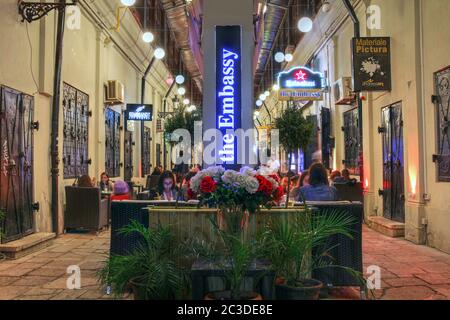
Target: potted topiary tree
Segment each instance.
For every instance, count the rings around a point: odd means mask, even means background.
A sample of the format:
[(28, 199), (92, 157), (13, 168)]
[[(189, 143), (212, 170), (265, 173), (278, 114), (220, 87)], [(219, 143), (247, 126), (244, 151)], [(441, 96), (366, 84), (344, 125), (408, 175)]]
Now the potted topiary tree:
[[(259, 256), (266, 258), (270, 261), (277, 277), (275, 288), (277, 300), (317, 300), (323, 285), (320, 281), (312, 279), (312, 271), (320, 268), (339, 267), (341, 266), (333, 266), (328, 253), (332, 248), (327, 247), (327, 239), (333, 235), (342, 235), (348, 237), (352, 237), (350, 229), (354, 222), (352, 218), (337, 211), (327, 212), (318, 212), (306, 207), (301, 211), (292, 215), (289, 220), (281, 219), (275, 220), (266, 225), (259, 237), (258, 245)], [(350, 269), (344, 268), (356, 277), (358, 273)]]
[(280, 143), (289, 154), (288, 167), (288, 185), (286, 207), (287, 208), (289, 204), (289, 200), (291, 177), (292, 153), (300, 149), (305, 150), (311, 142), (315, 132), (315, 128), (313, 122), (305, 118), (301, 109), (299, 109), (293, 106), (289, 106), (282, 114), (280, 117), (275, 120), (275, 128), (279, 130), (279, 139)]
[(143, 240), (140, 247), (136, 250), (128, 255), (122, 256), (111, 256), (106, 262), (104, 267), (99, 271), (98, 276), (102, 284), (106, 286), (110, 286), (114, 295), (119, 298), (131, 290), (135, 300), (171, 300), (179, 298), (183, 296), (183, 290), (190, 286), (187, 277), (187, 268), (183, 268), (183, 257), (187, 257), (183, 244), (177, 243), (169, 227), (158, 226), (148, 229), (134, 220), (130, 225), (119, 231), (126, 235), (134, 234), (140, 236)]

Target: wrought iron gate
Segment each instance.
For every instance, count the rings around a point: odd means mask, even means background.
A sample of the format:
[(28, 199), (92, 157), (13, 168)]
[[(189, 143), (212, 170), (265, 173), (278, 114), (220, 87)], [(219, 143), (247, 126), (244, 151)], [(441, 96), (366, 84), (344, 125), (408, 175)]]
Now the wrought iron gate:
[(161, 160), (161, 155), (162, 153), (161, 148), (161, 144), (157, 143), (156, 146), (156, 166), (160, 166), (162, 165)]
[(70, 179), (79, 177), (88, 174), (88, 166), (91, 162), (88, 155), (88, 133), (90, 112), (89, 109), (89, 96), (64, 82), (63, 87), (64, 126), (63, 134), (64, 134), (63, 154), (64, 174), (64, 179)]
[(344, 144), (345, 160), (343, 160), (343, 165), (354, 175), (359, 175), (359, 146), (360, 142), (358, 109), (356, 108), (343, 113), (344, 126), (341, 128), (344, 133)]
[(380, 190), (380, 195), (383, 196), (383, 209), (384, 217), (388, 219), (400, 222), (405, 222), (405, 195), (404, 172), (404, 158), (402, 104), (400, 102), (382, 109), (382, 126), (378, 129), (383, 138), (383, 190)]
[(131, 180), (133, 176), (133, 147), (135, 143), (133, 141), (133, 133), (127, 130), (125, 131), (124, 148), (124, 178), (127, 182), (131, 181)]
[(143, 138), (144, 136), (143, 145), (143, 154), (142, 161), (143, 159), (142, 168), (142, 175), (147, 175), (151, 173), (151, 132), (150, 128), (146, 127), (144, 127), (144, 133)]
[(4, 235), (1, 242), (7, 242), (19, 239), (33, 232), (33, 213), (34, 209), (33, 200), (33, 130), (39, 126), (33, 122), (34, 110), (34, 98), (30, 96), (6, 87), (1, 87), (0, 120), (0, 139), (1, 147), (0, 162), (1, 166), (0, 171), (0, 208), (5, 214), (6, 218), (3, 223), (3, 229)]
[(437, 144), (438, 154), (433, 156), (433, 160), (437, 165), (437, 174), (439, 182), (450, 182), (450, 67), (449, 67), (441, 71), (435, 73), (435, 84), (436, 88), (435, 90), (437, 95), (432, 98), (436, 106), (437, 122)]
[(112, 177), (120, 177), (120, 128), (121, 118), (120, 114), (108, 108), (105, 111), (105, 128), (106, 132), (105, 145), (105, 163), (106, 173)]

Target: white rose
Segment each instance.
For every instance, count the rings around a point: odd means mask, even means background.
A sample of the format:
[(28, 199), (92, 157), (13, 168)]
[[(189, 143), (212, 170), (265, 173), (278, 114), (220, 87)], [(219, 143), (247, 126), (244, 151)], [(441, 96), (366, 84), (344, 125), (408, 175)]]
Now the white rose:
[(247, 192), (251, 194), (255, 194), (258, 190), (259, 188), (259, 184), (258, 180), (254, 177), (248, 176), (243, 180), (243, 186)]

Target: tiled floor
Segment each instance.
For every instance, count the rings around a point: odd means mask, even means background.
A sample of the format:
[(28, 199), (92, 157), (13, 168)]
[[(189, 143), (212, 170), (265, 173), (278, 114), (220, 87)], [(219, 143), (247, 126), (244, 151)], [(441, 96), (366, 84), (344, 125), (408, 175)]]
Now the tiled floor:
[[(0, 261), (0, 299), (30, 299), (34, 300), (63, 299), (106, 299), (110, 298), (97, 284), (95, 272), (101, 267), (109, 250), (109, 232), (104, 232), (99, 236), (66, 234), (55, 240), (51, 247), (15, 261)], [(375, 298), (380, 299), (450, 299), (450, 255), (438, 251), (427, 247), (415, 245), (404, 240), (389, 238), (364, 227), (364, 263), (366, 268), (371, 265), (376, 265), (381, 268), (382, 290), (375, 291)], [(67, 267), (73, 265), (78, 265), (81, 270), (81, 290), (68, 290), (66, 283), (68, 278)]]

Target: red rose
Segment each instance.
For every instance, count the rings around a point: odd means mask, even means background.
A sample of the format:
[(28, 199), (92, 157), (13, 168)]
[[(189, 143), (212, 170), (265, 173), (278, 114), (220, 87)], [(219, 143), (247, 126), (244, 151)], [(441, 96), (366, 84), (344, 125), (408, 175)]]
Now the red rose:
[(190, 187), (187, 191), (187, 194), (188, 200), (193, 200), (197, 199), (197, 195), (193, 192), (191, 188)]
[(260, 192), (264, 194), (264, 195), (268, 197), (272, 194), (273, 188), (272, 183), (264, 177), (260, 175), (257, 175), (256, 177), (259, 183), (259, 187), (258, 192)]
[(281, 200), (284, 195), (284, 190), (282, 186), (280, 186), (275, 190), (274, 194), (274, 198), (275, 202), (277, 202), (281, 201)]
[(208, 177), (203, 178), (203, 179), (200, 185), (200, 191), (204, 193), (211, 193), (217, 190), (217, 184), (212, 177), (206, 176)]

